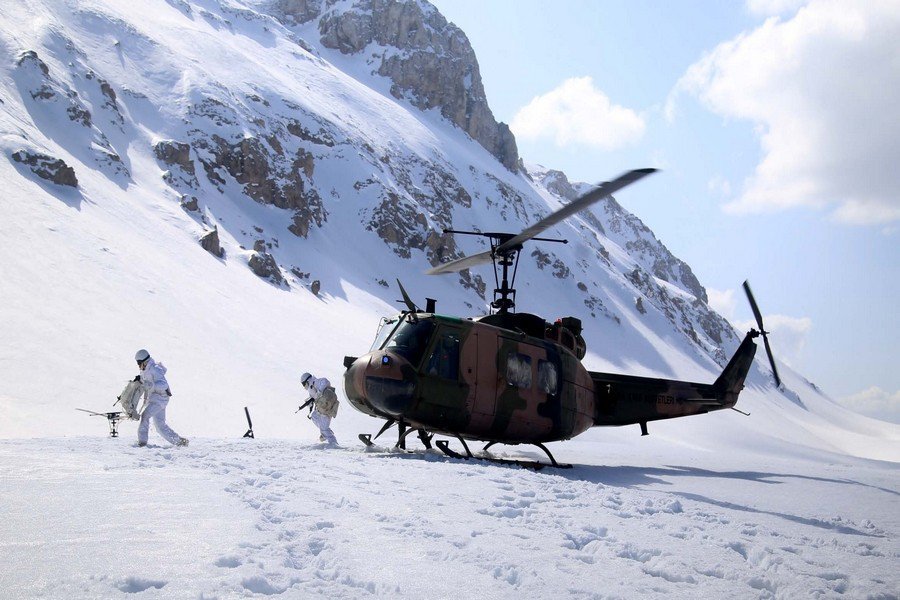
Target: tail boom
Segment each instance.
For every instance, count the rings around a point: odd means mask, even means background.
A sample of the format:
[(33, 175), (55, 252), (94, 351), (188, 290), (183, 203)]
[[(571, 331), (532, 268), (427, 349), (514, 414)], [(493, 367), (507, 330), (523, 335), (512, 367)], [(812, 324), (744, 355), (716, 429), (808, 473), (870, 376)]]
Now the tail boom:
[(644, 431), (646, 422), (695, 415), (733, 407), (736, 403), (756, 351), (756, 345), (752, 339), (759, 334), (752, 330), (747, 335), (717, 380), (710, 384), (595, 372), (589, 372), (594, 385), (594, 426), (616, 426), (640, 423)]

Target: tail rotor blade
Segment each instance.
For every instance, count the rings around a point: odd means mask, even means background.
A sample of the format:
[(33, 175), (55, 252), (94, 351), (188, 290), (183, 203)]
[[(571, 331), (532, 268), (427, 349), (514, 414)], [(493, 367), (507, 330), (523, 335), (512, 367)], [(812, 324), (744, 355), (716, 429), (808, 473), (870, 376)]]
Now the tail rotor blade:
[(749, 285), (749, 281), (743, 282), (743, 287), (754, 315), (757, 323), (760, 329), (761, 333), (765, 334), (762, 317)]
[(781, 380), (779, 376), (773, 354), (772, 352), (766, 334), (763, 337), (764, 344), (770, 363), (773, 373), (774, 378), (776, 383), (776, 387), (781, 387)]
[(774, 357), (767, 337), (768, 333), (764, 327), (762, 316), (751, 290), (748, 281), (744, 281), (743, 287), (748, 300), (762, 336), (767, 355), (772, 369), (774, 379), (777, 387), (781, 387), (781, 380), (778, 373)]

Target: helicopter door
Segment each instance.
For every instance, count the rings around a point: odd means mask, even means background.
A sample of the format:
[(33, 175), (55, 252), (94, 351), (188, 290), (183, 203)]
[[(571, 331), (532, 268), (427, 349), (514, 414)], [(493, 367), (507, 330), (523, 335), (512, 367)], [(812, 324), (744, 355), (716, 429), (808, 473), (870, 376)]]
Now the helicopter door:
[(496, 410), (497, 364), (498, 337), (496, 333), (476, 326), (469, 332), (462, 349), (462, 362), (460, 372), (462, 380), (468, 386), (467, 409), (469, 417), (468, 431), (474, 434), (487, 435), (492, 427)]
[(436, 331), (428, 354), (420, 373), (420, 383), (422, 387), (422, 396), (428, 400), (419, 406), (427, 413), (419, 416), (424, 422), (437, 421), (450, 429), (461, 430), (466, 422), (466, 405), (469, 392), (464, 380), (462, 374), (471, 369), (467, 364), (465, 353), (461, 353), (462, 341), (462, 333), (460, 329), (443, 325)]
[(499, 341), (496, 401), (495, 430), (508, 436), (532, 439), (550, 431), (553, 425), (551, 420), (540, 414), (539, 405), (547, 401), (548, 395), (547, 373), (543, 372), (547, 368), (546, 351), (541, 347), (515, 340), (501, 337)]

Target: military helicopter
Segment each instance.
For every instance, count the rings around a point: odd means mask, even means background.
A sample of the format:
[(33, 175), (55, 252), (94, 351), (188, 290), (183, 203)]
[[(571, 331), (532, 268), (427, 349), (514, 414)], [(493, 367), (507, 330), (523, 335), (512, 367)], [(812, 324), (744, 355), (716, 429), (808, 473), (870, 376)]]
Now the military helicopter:
[[(754, 339), (762, 334), (777, 386), (780, 382), (759, 310), (746, 281), (743, 285), (760, 330), (750, 330), (717, 380), (710, 384), (588, 371), (581, 362), (587, 350), (579, 318), (565, 317), (551, 323), (536, 315), (515, 311), (515, 278), (521, 246), (529, 240), (565, 242), (536, 237), (540, 232), (655, 171), (655, 168), (629, 171), (614, 180), (602, 184), (518, 234), (444, 231), (490, 238), (490, 250), (442, 264), (428, 271), (430, 275), (456, 272), (493, 261), (497, 286), (489, 315), (465, 319), (435, 313), (435, 300), (428, 298), (424, 312), (417, 307), (397, 280), (407, 310), (382, 321), (370, 351), (361, 357), (345, 356), (344, 390), (351, 405), (363, 413), (386, 420), (375, 439), (396, 423), (400, 432), (395, 447), (405, 448), (405, 438), (415, 430), (428, 450), (435, 433), (454, 437), (462, 443), (465, 455), (450, 449), (446, 439), (434, 442), (443, 453), (458, 458), (483, 458), (541, 468), (545, 463), (495, 459), (488, 455), (474, 455), (465, 440), (487, 441), (483, 453), (496, 444), (529, 444), (541, 449), (554, 467), (571, 467), (557, 462), (544, 443), (570, 439), (595, 426), (640, 425), (641, 435), (648, 435), (647, 422), (734, 408), (757, 349)], [(372, 445), (371, 434), (360, 434), (361, 442)]]

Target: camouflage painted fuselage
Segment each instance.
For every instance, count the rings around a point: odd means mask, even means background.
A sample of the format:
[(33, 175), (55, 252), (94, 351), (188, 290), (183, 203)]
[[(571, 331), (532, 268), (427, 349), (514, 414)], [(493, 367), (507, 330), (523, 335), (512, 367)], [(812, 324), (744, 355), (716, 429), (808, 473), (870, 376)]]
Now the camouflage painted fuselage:
[(596, 425), (624, 425), (697, 414), (734, 406), (756, 349), (749, 334), (720, 378), (713, 385), (615, 374), (588, 372), (570, 349), (550, 339), (538, 337), (550, 325), (532, 314), (494, 315), (477, 320), (461, 319), (425, 313), (400, 316), (384, 323), (372, 351), (359, 358), (347, 358), (344, 386), (349, 402), (360, 411), (376, 417), (401, 421), (413, 428), (481, 440), (508, 443), (540, 443), (569, 439)]
[[(410, 335), (392, 345), (401, 332), (395, 333), (385, 346), (357, 359), (345, 373), (345, 388), (349, 401), (358, 409), (375, 417), (401, 419), (413, 427), (476, 439), (512, 443), (553, 441), (573, 437), (593, 425), (593, 385), (587, 371), (571, 352), (551, 342), (481, 322), (420, 313), (417, 322), (401, 322), (398, 328), (410, 329)], [(417, 329), (423, 340), (412, 335)]]

